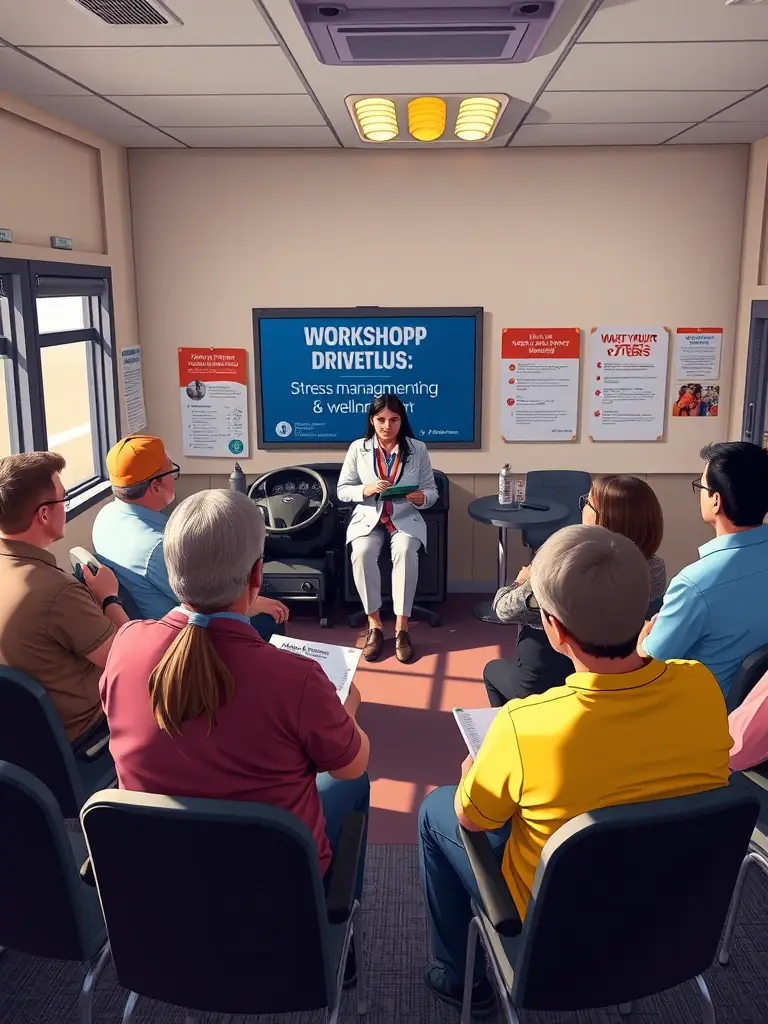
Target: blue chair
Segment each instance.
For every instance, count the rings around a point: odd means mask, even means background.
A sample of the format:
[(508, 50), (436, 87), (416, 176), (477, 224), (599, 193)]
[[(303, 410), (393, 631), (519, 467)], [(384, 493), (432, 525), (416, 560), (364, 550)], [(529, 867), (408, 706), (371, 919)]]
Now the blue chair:
[(90, 1024), (93, 989), (109, 956), (105, 926), (96, 891), (81, 880), (79, 870), (87, 855), (83, 835), (66, 830), (57, 802), (50, 791), (29, 772), (0, 760), (0, 942), (4, 947), (29, 955), (89, 964), (80, 995), (80, 1022)]
[(115, 784), (116, 778), (114, 764), (107, 745), (108, 737), (95, 745), (92, 753), (83, 751), (76, 757), (66, 735), (61, 721), (45, 688), (20, 671), (0, 665), (0, 759), (25, 769), (42, 782), (57, 800), (64, 818), (76, 818), (89, 794)]
[(743, 703), (746, 698), (768, 670), (768, 645), (765, 645), (746, 657), (740, 666), (738, 674), (733, 681), (726, 699), (726, 703), (729, 714)]
[(130, 1024), (139, 995), (186, 1008), (188, 1024), (194, 1024), (197, 1012), (254, 1015), (328, 1009), (330, 1024), (337, 1023), (347, 952), (354, 935), (357, 970), (358, 1013), (365, 1012), (366, 1002), (359, 905), (353, 895), (365, 824), (363, 814), (349, 814), (329, 873), (321, 879), (315, 841), (303, 822), (283, 810), (252, 803), (169, 797), (112, 790), (91, 796), (80, 816), (106, 921), (118, 982), (130, 991), (122, 1024)]
[(563, 471), (532, 471), (527, 474), (527, 493), (531, 500), (541, 499), (559, 502), (567, 506), (570, 514), (565, 521), (555, 526), (539, 526), (522, 530), (523, 543), (534, 552), (555, 532), (565, 526), (581, 523), (580, 497), (589, 492), (591, 485), (591, 475), (585, 472), (561, 470)]
[(712, 965), (759, 809), (758, 800), (739, 786), (727, 786), (692, 796), (606, 808), (576, 817), (547, 841), (538, 866), (524, 925), (520, 920), (486, 835), (459, 830), (482, 898), (473, 902), (473, 918), (470, 924), (462, 1024), (469, 1024), (476, 939), (482, 941), (508, 1024), (519, 1024), (518, 1010), (575, 1011), (618, 1005), (622, 1014), (631, 1014), (632, 1002), (695, 979), (707, 1024), (715, 1024), (714, 1010), (701, 973)]

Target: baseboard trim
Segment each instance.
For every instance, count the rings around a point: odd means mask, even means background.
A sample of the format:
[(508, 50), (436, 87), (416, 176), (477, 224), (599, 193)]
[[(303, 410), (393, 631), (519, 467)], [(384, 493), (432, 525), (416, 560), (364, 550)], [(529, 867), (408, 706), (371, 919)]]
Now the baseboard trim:
[(453, 594), (484, 594), (489, 596), (496, 593), (497, 585), (495, 581), (458, 580), (456, 581), (449, 581), (447, 585), (447, 592)]

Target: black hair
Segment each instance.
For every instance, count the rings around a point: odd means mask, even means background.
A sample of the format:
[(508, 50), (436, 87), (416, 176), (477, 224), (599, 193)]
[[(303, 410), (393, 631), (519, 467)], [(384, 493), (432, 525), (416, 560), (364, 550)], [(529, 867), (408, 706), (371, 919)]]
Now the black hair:
[[(618, 644), (602, 645), (589, 642), (583, 642), (572, 634), (560, 623), (568, 638), (578, 646), (582, 652), (590, 656), (602, 659), (622, 659), (627, 658), (636, 650), (641, 629), (637, 631), (633, 638)], [(545, 611), (541, 612), (548, 619), (557, 619), (553, 615)], [(527, 598), (526, 603), (530, 610), (534, 610)], [(534, 602), (538, 609), (538, 604)]]
[(739, 441), (717, 443), (706, 446), (701, 452), (701, 457), (706, 463), (706, 486), (710, 494), (719, 493), (724, 514), (734, 526), (748, 528), (760, 526), (768, 513), (768, 452), (754, 443)]
[(372, 419), (385, 409), (400, 416), (401, 421), (397, 439), (398, 446), (402, 462), (407, 462), (411, 453), (411, 448), (407, 440), (414, 436), (404, 404), (396, 395), (387, 392), (375, 397), (368, 408), (366, 429), (364, 437), (368, 441), (374, 436), (375, 432)]

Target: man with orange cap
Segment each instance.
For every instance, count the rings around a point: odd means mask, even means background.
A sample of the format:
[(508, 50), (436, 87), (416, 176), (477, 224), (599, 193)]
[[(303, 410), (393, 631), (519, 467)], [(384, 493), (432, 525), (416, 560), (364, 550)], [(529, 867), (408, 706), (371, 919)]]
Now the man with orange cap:
[[(133, 600), (142, 619), (161, 619), (179, 603), (170, 583), (163, 553), (163, 536), (167, 520), (164, 510), (175, 500), (175, 481), (179, 475), (179, 467), (169, 458), (161, 439), (148, 435), (133, 435), (120, 440), (108, 453), (106, 463), (115, 500), (100, 510), (93, 525), (93, 545), (98, 559), (113, 570), (119, 582)], [(254, 608), (253, 625), (266, 641), (288, 619), (288, 609), (281, 602), (258, 596)]]

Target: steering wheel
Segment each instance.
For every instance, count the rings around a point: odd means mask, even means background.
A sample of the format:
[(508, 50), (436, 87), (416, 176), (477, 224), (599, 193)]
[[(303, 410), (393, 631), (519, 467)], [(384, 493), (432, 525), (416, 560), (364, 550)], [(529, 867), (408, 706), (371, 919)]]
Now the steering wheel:
[[(267, 533), (277, 535), (289, 535), (305, 529), (314, 524), (327, 510), (330, 503), (330, 498), (325, 480), (320, 474), (311, 469), (303, 467), (289, 467), (268, 471), (251, 485), (247, 495), (263, 510)], [(321, 486), (321, 495), (320, 499), (314, 499), (297, 491), (272, 495), (267, 494), (269, 481), (275, 476), (289, 474), (302, 475)], [(256, 497), (259, 487), (264, 487), (266, 497)]]

